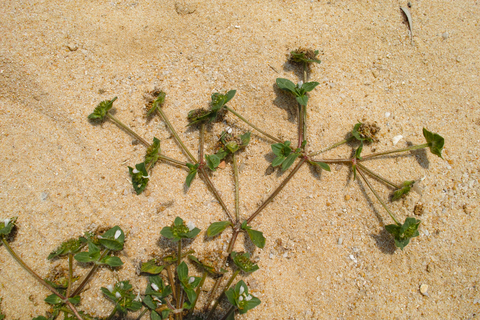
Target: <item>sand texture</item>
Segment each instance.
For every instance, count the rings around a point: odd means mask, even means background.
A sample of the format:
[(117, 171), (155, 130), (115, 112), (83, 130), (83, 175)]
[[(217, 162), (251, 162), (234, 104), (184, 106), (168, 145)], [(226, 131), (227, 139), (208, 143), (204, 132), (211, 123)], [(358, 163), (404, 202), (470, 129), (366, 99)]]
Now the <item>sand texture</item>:
[[(145, 148), (110, 121), (95, 125), (86, 118), (100, 101), (118, 97), (112, 113), (150, 142), (159, 137), (163, 154), (181, 161), (188, 161), (160, 118), (146, 119), (144, 94), (157, 86), (168, 94), (163, 109), (191, 151), (197, 156), (199, 131), (187, 127), (187, 111), (208, 106), (212, 92), (238, 90), (235, 97), (228, 105), (275, 136), (297, 143), (296, 102), (274, 85), (277, 77), (300, 81), (301, 70), (286, 61), (288, 52), (299, 47), (317, 49), (322, 63), (311, 67), (310, 80), (321, 83), (310, 95), (308, 107), (308, 150), (317, 151), (343, 139), (357, 121), (375, 122), (380, 127), (379, 142), (366, 146), (363, 154), (423, 143), (422, 127), (445, 137), (444, 160), (424, 151), (369, 161), (367, 166), (393, 181), (418, 180), (418, 192), (389, 205), (402, 222), (408, 215), (422, 220), (420, 234), (401, 252), (383, 227), (393, 222), (364, 183), (353, 181), (349, 166), (333, 165), (330, 172), (313, 170), (305, 164), (271, 204), (252, 222), (252, 227), (263, 232), (268, 242), (262, 251), (241, 236), (235, 250), (250, 250), (261, 269), (243, 278), (262, 304), (238, 319), (477, 319), (480, 312), (479, 262), (480, 108), (480, 2), (475, 0), (412, 0), (413, 44), (410, 38), (408, 23), (399, 6), (408, 6), (406, 1), (344, 0), (295, 1), (277, 0), (238, 1), (168, 0), (146, 1), (1, 0), (0, 9), (0, 220), (18, 215), (18, 229), (11, 246), (41, 277), (47, 277), (55, 267), (65, 267), (65, 260), (48, 261), (46, 257), (63, 241), (102, 228), (118, 225), (126, 232), (125, 248), (119, 255), (125, 264), (114, 272), (102, 267), (86, 288), (80, 307), (98, 317), (107, 316), (113, 306), (99, 289), (118, 280), (130, 280), (136, 292), (145, 290), (145, 277), (135, 275), (140, 262), (163, 254), (170, 245), (158, 232), (179, 216), (205, 231), (211, 223), (227, 217), (203, 181), (197, 178), (188, 190), (183, 186), (188, 171), (163, 162), (155, 165), (147, 191), (138, 197), (133, 190), (127, 167), (143, 161)], [(253, 132), (250, 146), (239, 155), (241, 215), (248, 218), (289, 173), (267, 172), (273, 157), (269, 139)], [(0, 245), (0, 306), (7, 319), (28, 319), (45, 314), (49, 307), (43, 300), (50, 293), (23, 270)], [(234, 181), (230, 163), (210, 176), (231, 212), (234, 208)], [(217, 135), (229, 125), (239, 135), (249, 128), (230, 113), (207, 132), (205, 150), (212, 154)], [(229, 230), (212, 241), (202, 235), (189, 246), (203, 256), (206, 250), (225, 250), (231, 234)], [(326, 158), (348, 158), (354, 145), (344, 145), (322, 156)], [(392, 190), (372, 180), (381, 197), (387, 199)], [(82, 264), (75, 269), (78, 276), (84, 275), (89, 268)], [(429, 286), (425, 296), (419, 291), (422, 285)], [(222, 304), (217, 316), (221, 317), (227, 305)], [(394, 137), (403, 136), (394, 147)], [(208, 279), (206, 289), (214, 283)]]

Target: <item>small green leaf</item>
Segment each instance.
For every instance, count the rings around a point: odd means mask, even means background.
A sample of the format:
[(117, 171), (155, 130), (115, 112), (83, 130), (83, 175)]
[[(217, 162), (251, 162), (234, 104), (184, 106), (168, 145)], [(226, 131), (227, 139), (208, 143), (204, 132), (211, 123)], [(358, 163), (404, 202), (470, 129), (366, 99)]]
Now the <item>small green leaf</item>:
[(119, 257), (113, 256), (106, 256), (100, 261), (102, 264), (106, 264), (111, 267), (118, 267), (123, 265), (123, 263)]
[(224, 103), (225, 104), (229, 102), (235, 95), (236, 94), (236, 90), (232, 90), (228, 91), (226, 95), (226, 99)]
[(3, 236), (9, 235), (15, 225), (16, 221), (19, 218), (17, 217), (11, 217), (13, 218), (9, 218), (2, 220), (4, 221), (0, 221), (0, 235), (5, 235)]
[(317, 82), (307, 82), (302, 85), (302, 89), (306, 92), (309, 92), (315, 89), (315, 87), (319, 85), (319, 83)]
[(277, 86), (281, 89), (287, 91), (291, 92), (291, 93), (295, 94), (296, 90), (296, 85), (291, 81), (287, 79), (281, 78), (277, 78), (276, 81)]
[(221, 161), (215, 154), (211, 155), (207, 155), (205, 156), (207, 164), (210, 170), (215, 171), (215, 170), (219, 165)]
[(80, 297), (78, 294), (77, 296), (68, 298), (69, 302), (73, 304), (74, 305), (78, 305), (80, 302)]
[(101, 256), (100, 251), (100, 250), (93, 242), (89, 242), (88, 245), (88, 252), (81, 252), (75, 255), (74, 259), (80, 262), (86, 263), (93, 262), (97, 262)]
[(100, 102), (94, 110), (94, 112), (89, 115), (88, 118), (92, 120), (98, 120), (103, 121), (105, 117), (109, 110), (113, 107), (113, 102), (118, 98), (116, 97), (115, 97), (111, 100), (107, 100)]
[(46, 318), (47, 317), (41, 316), (39, 316), (32, 319), (33, 320), (50, 320)]
[(225, 230), (227, 226), (231, 225), (233, 224), (229, 221), (221, 221), (219, 222), (215, 222), (211, 224), (207, 230), (207, 236), (209, 237), (213, 237), (219, 234)]
[(164, 266), (162, 265), (157, 265), (156, 262), (157, 262), (156, 259), (152, 259), (143, 264), (142, 262), (141, 268), (141, 272), (152, 274), (159, 274), (164, 268)]
[(241, 147), (245, 147), (249, 144), (251, 137), (251, 132), (246, 132), (246, 133), (240, 136), (241, 143)]
[(402, 187), (394, 192), (392, 199), (392, 201), (395, 201), (399, 199), (403, 196), (407, 194), (408, 194), (415, 182), (416, 181), (405, 181), (404, 183), (403, 181)]
[(149, 180), (149, 176), (145, 166), (145, 163), (138, 163), (140, 164), (136, 164), (135, 169), (131, 167), (128, 167), (130, 175), (131, 175), (132, 179), (132, 184), (137, 194), (141, 194), (143, 192), (147, 185)]
[(289, 141), (285, 141), (284, 143), (280, 143), (272, 144), (271, 147), (274, 154), (278, 156), (282, 156), (286, 157), (287, 156), (291, 153), (292, 149), (290, 147), (291, 142)]
[[(301, 154), (295, 153), (291, 153), (282, 163), (282, 171), (286, 171), (295, 161), (299, 156)], [(273, 167), (273, 164), (272, 165)]]
[(303, 106), (307, 106), (308, 100), (309, 99), (307, 95), (299, 95), (301, 96), (297, 96), (296, 99), (299, 104)]
[[(166, 319), (162, 317), (155, 311), (151, 311), (150, 318), (150, 320), (159, 320)], [(152, 307), (154, 308), (150, 308), (152, 309), (156, 309), (156, 307)]]
[(361, 153), (363, 149), (363, 140), (360, 144), (360, 146), (356, 149), (355, 154), (355, 158), (359, 160), (363, 159), (361, 157)]
[(312, 163), (318, 166), (324, 170), (328, 171), (330, 172), (331, 170), (328, 164), (322, 162), (316, 161), (318, 162), (314, 162)]
[(144, 162), (146, 166), (146, 167), (151, 166), (157, 162), (159, 158), (161, 150), (160, 149), (160, 140), (155, 137), (153, 139), (153, 144), (147, 149)]
[(403, 225), (392, 224), (385, 227), (388, 232), (394, 236), (396, 246), (403, 250), (403, 249), (409, 242), (411, 238), (419, 236), (418, 228), (421, 221), (414, 218), (408, 217), (405, 221)]
[(125, 237), (123, 230), (118, 226), (115, 226), (107, 231), (101, 236), (98, 237), (100, 244), (101, 244), (106, 248), (114, 251), (118, 251), (122, 250), (124, 245)]
[(63, 302), (61, 298), (54, 294), (52, 294), (48, 296), (44, 301), (49, 304), (54, 305), (62, 304)]
[(185, 262), (181, 262), (179, 266), (177, 268), (178, 279), (183, 282), (184, 281), (188, 281), (188, 267)]
[(298, 49), (300, 50), (293, 51), (289, 54), (291, 54), (290, 60), (297, 63), (303, 63), (307, 64), (314, 63), (321, 63), (321, 61), (315, 57), (318, 55), (319, 51), (317, 50), (314, 51), (310, 49)]
[(237, 143), (236, 141), (229, 141), (225, 146), (229, 152), (233, 154), (234, 153), (240, 149), (240, 147)]
[(195, 164), (187, 163), (187, 167), (189, 168), (189, 174), (187, 175), (186, 182), (185, 182), (188, 188), (191, 184), (197, 173), (197, 172), (199, 165), (198, 163), (194, 165)]
[(278, 166), (282, 164), (286, 158), (287, 157), (281, 156), (277, 156), (272, 162), (272, 167), (274, 167)]
[(173, 239), (174, 237), (172, 230), (172, 228), (170, 227), (165, 227), (161, 230), (160, 234), (166, 238), (169, 239)]
[(441, 153), (443, 149), (444, 145), (444, 138), (436, 133), (433, 133), (424, 128), (423, 129), (423, 134), (427, 142), (429, 148), (432, 153), (438, 156), (443, 159)]
[(259, 248), (264, 248), (266, 240), (262, 232), (256, 230), (250, 229), (248, 229), (246, 230), (249, 236), (249, 237), (254, 244), (256, 246)]
[(257, 306), (261, 303), (259, 299), (248, 293), (248, 288), (244, 281), (242, 280), (225, 292), (228, 300), (233, 306), (237, 307), (240, 314), (243, 314)]

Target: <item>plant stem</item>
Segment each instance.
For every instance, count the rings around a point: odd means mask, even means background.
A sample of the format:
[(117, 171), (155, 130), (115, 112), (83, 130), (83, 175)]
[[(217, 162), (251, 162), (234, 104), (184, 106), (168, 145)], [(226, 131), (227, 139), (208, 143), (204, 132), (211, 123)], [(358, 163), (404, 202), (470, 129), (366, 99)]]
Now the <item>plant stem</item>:
[[(305, 140), (306, 140), (307, 134), (307, 106), (302, 106), (303, 112), (303, 134), (302, 143), (304, 139)], [(306, 83), (308, 78), (307, 71), (307, 63), (304, 62), (303, 65), (303, 83)]]
[(388, 213), (395, 223), (400, 226), (401, 225), (392, 213), (381, 199), (377, 193), (366, 178), (364, 174), (360, 168), (358, 167), (357, 166), (357, 171), (363, 179), (367, 185), (369, 189), (370, 189), (377, 199)]
[(237, 269), (232, 275), (228, 281), (226, 285), (224, 290), (222, 292), (219, 297), (215, 302), (215, 303), (212, 308), (207, 317), (207, 319), (211, 319), (211, 318), (217, 307), (219, 303), (224, 296), (226, 291), (227, 291), (234, 280), (239, 273), (241, 269)]
[(195, 158), (190, 152), (178, 135), (176, 131), (161, 108), (159, 105), (156, 109), (157, 114), (160, 116), (167, 126), (174, 137), (188, 157), (188, 158), (196, 164), (198, 162)]
[(350, 137), (334, 144), (329, 147), (328, 147), (317, 152), (312, 153), (307, 156), (312, 157), (313, 157), (319, 154), (326, 152), (339, 146), (348, 142), (353, 136)]
[[(171, 271), (171, 264), (170, 264), (166, 266), (167, 274), (171, 287), (175, 287), (175, 283), (173, 275)], [(172, 290), (173, 296), (173, 298), (176, 302), (177, 300), (176, 292), (175, 288)]]
[(251, 127), (257, 131), (261, 133), (272, 140), (281, 143), (283, 143), (283, 141), (279, 139), (274, 137), (271, 135), (260, 129), (256, 126), (251, 123), (242, 116), (232, 109), (227, 106), (225, 106), (225, 109), (232, 113), (236, 116), (241, 120)]
[(203, 123), (201, 123), (200, 132), (200, 136), (199, 138), (200, 142), (199, 149), (199, 160), (200, 164), (204, 164), (205, 163), (204, 156), (204, 142), (205, 124)]
[(236, 153), (233, 153), (233, 162), (234, 176), (235, 196), (235, 211), (236, 223), (240, 222), (239, 221), (239, 210), (240, 212), (239, 205), (239, 183), (238, 170), (236, 157)]
[(296, 173), (305, 162), (308, 159), (304, 156), (298, 163), (295, 167), (290, 173), (282, 182), (277, 188), (262, 204), (247, 220), (247, 224), (250, 224), (253, 219), (272, 201), (275, 197), (285, 186)]
[(383, 152), (371, 154), (366, 156), (362, 156), (362, 157), (361, 161), (369, 159), (376, 157), (390, 154), (403, 152), (410, 151), (414, 150), (421, 149), (428, 147), (428, 143), (425, 144), (417, 145), (416, 145), (405, 148), (399, 149)]
[(64, 301), (72, 311), (79, 320), (83, 320), (76, 309), (73, 304), (68, 301), (68, 299), (47, 283), (30, 268), (15, 252), (10, 246), (8, 242), (6, 241), (5, 236), (1, 235), (1, 239), (5, 247), (9, 253), (20, 266), (31, 275), (40, 283), (50, 291)]
[(148, 308), (144, 308), (144, 309), (140, 315), (136, 318), (136, 320), (140, 320), (149, 310)]
[[(74, 296), (79, 295), (81, 291), (92, 276), (98, 267), (98, 266), (100, 266), (95, 263), (91, 270), (89, 272), (82, 281), (80, 285), (76, 288), (72, 294), (72, 296)], [(111, 250), (106, 249), (97, 261), (101, 261), (110, 251)]]
[(181, 166), (186, 167), (188, 168), (185, 162), (179, 161), (175, 159), (160, 154), (159, 157), (159, 159), (166, 161), (168, 161)]
[(357, 162), (357, 165), (367, 173), (384, 183), (393, 187), (397, 189), (401, 189), (401, 187), (375, 173), (360, 163)]
[(115, 315), (117, 311), (117, 307), (116, 305), (110, 314), (106, 319), (107, 320), (108, 320), (112, 319)]
[(135, 132), (126, 125), (124, 124), (110, 113), (107, 113), (108, 118), (110, 119), (118, 125), (119, 127), (127, 132), (138, 140), (143, 144), (148, 147), (149, 145), (149, 143)]
[(224, 317), (223, 316), (221, 320), (226, 320), (235, 310), (235, 306), (231, 306), (228, 310)]
[(310, 159), (309, 161), (317, 162), (330, 163), (350, 163), (353, 161), (350, 159)]
[(73, 263), (73, 254), (69, 252), (68, 257), (69, 270), (68, 279), (68, 285), (66, 293), (66, 298), (69, 298), (72, 284)]
[(219, 203), (220, 204), (227, 215), (229, 219), (232, 224), (235, 224), (233, 217), (228, 209), (220, 196), (220, 195), (208, 176), (208, 174), (205, 170), (204, 166), (199, 166), (199, 171), (201, 175), (205, 182), (212, 192)]
[(182, 247), (182, 242), (181, 238), (178, 242), (177, 255), (176, 272), (177, 276), (176, 277), (176, 283), (177, 295), (178, 299), (176, 301), (176, 308), (179, 309), (180, 309), (181, 305), (181, 287), (179, 278), (178, 273), (178, 268), (180, 264), (181, 259)]

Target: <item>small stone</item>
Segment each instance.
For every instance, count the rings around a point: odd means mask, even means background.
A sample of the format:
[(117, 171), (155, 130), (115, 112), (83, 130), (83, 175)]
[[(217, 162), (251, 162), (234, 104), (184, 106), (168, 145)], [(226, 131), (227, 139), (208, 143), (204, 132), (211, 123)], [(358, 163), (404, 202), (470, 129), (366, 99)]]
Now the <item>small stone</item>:
[(317, 276), (316, 280), (319, 281), (321, 280), (320, 276)]
[(270, 253), (269, 256), (270, 259), (273, 259), (274, 258), (274, 254), (272, 253)]
[(48, 192), (44, 191), (45, 192), (41, 192), (40, 197), (42, 201), (45, 201), (48, 197)]
[(78, 50), (78, 45), (77, 45), (73, 43), (69, 43), (67, 46), (67, 49), (70, 51), (74, 51)]
[(222, 161), (218, 166), (218, 168), (223, 169), (225, 169), (226, 165), (225, 161)]
[(354, 263), (357, 263), (357, 259), (353, 256), (355, 255), (350, 254), (349, 257)]
[(419, 289), (421, 294), (425, 296), (429, 296), (428, 292), (429, 286), (426, 284), (422, 284)]
[(470, 215), (472, 211), (472, 208), (466, 204), (465, 203), (462, 207), (463, 210), (465, 214), (469, 214)]
[(196, 4), (192, 2), (186, 1), (179, 1), (175, 2), (175, 9), (178, 15), (185, 15), (194, 13), (196, 10)]
[(266, 170), (265, 175), (271, 175), (275, 170), (275, 168), (271, 166), (269, 166)]
[(392, 140), (394, 147), (403, 137), (402, 135), (398, 135), (394, 137), (393, 136)]
[(351, 196), (350, 195), (346, 195), (345, 198), (346, 202), (347, 201), (351, 199)]
[(343, 238), (339, 237), (341, 238), (338, 238), (337, 244), (339, 245), (339, 246), (343, 244)]
[(448, 39), (449, 35), (449, 33), (448, 32), (444, 32), (443, 34), (442, 32), (442, 37), (444, 40)]
[(385, 116), (386, 118), (390, 117), (391, 113), (389, 112), (385, 112)]
[(415, 205), (414, 209), (414, 213), (415, 215), (419, 215), (419, 216), (423, 214), (424, 212), (424, 208), (423, 204), (419, 203)]
[(283, 255), (284, 258), (287, 258), (288, 256), (288, 252), (285, 252)]

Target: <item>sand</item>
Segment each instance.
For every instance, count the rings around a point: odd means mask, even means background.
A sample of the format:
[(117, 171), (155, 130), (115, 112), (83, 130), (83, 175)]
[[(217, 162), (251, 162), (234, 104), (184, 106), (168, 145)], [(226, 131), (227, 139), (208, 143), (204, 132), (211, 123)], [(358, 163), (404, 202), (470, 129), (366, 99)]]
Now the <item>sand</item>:
[[(119, 225), (126, 233), (125, 249), (118, 255), (126, 264), (114, 272), (102, 267), (88, 286), (79, 309), (106, 317), (113, 306), (98, 289), (119, 280), (130, 280), (136, 291), (145, 289), (145, 278), (135, 275), (140, 262), (162, 254), (168, 242), (160, 239), (160, 230), (179, 216), (205, 231), (212, 222), (227, 219), (221, 208), (203, 182), (197, 178), (188, 191), (184, 186), (186, 171), (165, 163), (156, 164), (147, 191), (138, 197), (131, 188), (127, 167), (142, 161), (145, 148), (111, 122), (96, 126), (86, 119), (100, 101), (117, 96), (114, 114), (148, 140), (161, 138), (162, 152), (183, 162), (187, 160), (159, 117), (146, 121), (144, 93), (157, 86), (167, 93), (164, 110), (190, 150), (198, 150), (198, 130), (187, 129), (186, 113), (195, 108), (208, 107), (212, 92), (238, 90), (229, 106), (274, 135), (293, 141), (297, 140), (294, 101), (277, 89), (274, 79), (281, 77), (297, 82), (301, 73), (285, 60), (290, 51), (299, 47), (318, 49), (322, 63), (311, 68), (310, 79), (321, 84), (310, 94), (308, 118), (309, 151), (319, 150), (343, 139), (357, 121), (376, 122), (381, 129), (378, 143), (365, 147), (364, 154), (393, 148), (393, 138), (402, 135), (395, 148), (423, 142), (423, 126), (445, 137), (444, 160), (426, 152), (368, 161), (368, 167), (395, 181), (418, 180), (420, 192), (389, 205), (402, 221), (409, 216), (421, 219), (420, 234), (402, 251), (395, 248), (383, 225), (393, 222), (364, 184), (353, 181), (349, 167), (335, 164), (330, 172), (317, 172), (305, 166), (251, 225), (264, 233), (267, 243), (261, 251), (246, 241), (246, 248), (257, 258), (260, 270), (243, 278), (263, 303), (239, 319), (477, 319), (480, 306), (478, 261), (480, 256), (479, 224), (480, 42), (480, 3), (476, 1), (412, 1), (413, 45), (401, 6), (407, 6), (406, 1), (192, 1), (2, 1), (0, 25), (0, 219), (18, 215), (18, 230), (11, 247), (43, 278), (57, 266), (66, 265), (60, 260), (51, 262), (45, 259), (61, 242), (99, 228)], [(0, 250), (0, 306), (7, 319), (28, 319), (45, 313), (47, 291), (20, 268), (1, 245)], [(247, 218), (288, 174), (265, 174), (273, 158), (268, 139), (253, 133), (250, 147), (239, 156), (241, 215)], [(211, 177), (232, 212), (234, 200), (232, 169), (229, 164)], [(216, 135), (230, 125), (238, 135), (249, 129), (231, 114), (207, 133), (206, 151), (212, 153)], [(228, 232), (210, 242), (201, 236), (190, 246), (200, 253), (225, 247), (229, 238)], [(351, 157), (352, 146), (344, 146), (325, 154), (325, 158)], [(391, 190), (373, 181), (382, 198), (387, 199)], [(75, 270), (80, 277), (89, 270), (82, 265)], [(413, 215), (414, 208), (423, 205), (423, 215)], [(242, 237), (235, 250), (245, 250)], [(426, 296), (419, 291), (427, 285)]]

